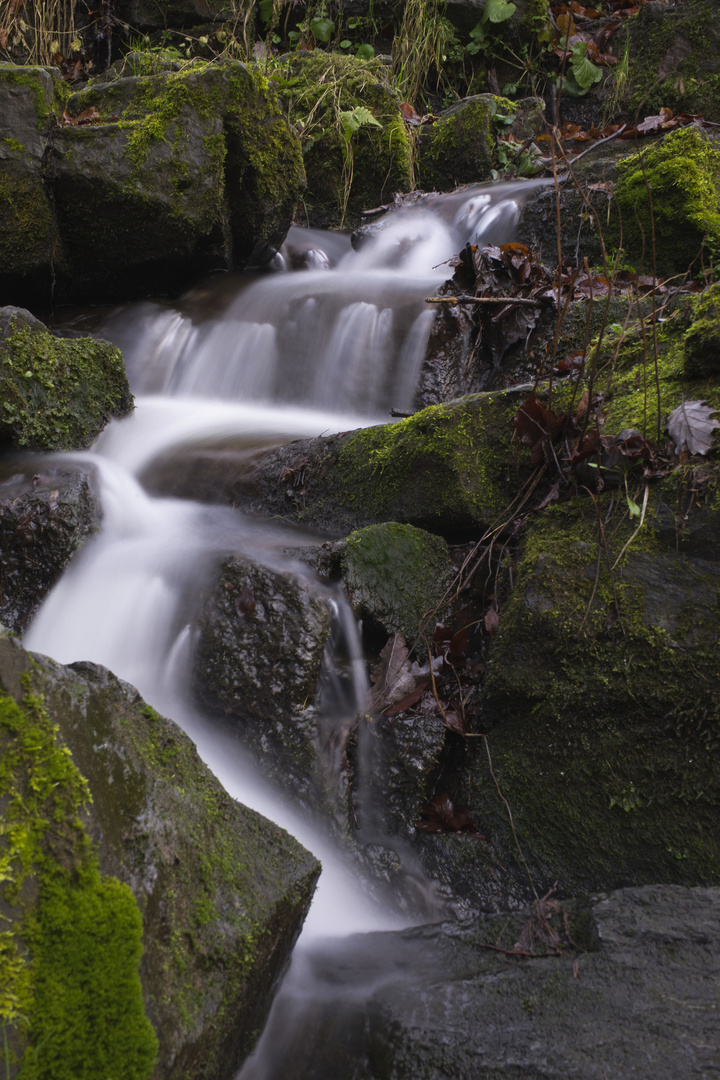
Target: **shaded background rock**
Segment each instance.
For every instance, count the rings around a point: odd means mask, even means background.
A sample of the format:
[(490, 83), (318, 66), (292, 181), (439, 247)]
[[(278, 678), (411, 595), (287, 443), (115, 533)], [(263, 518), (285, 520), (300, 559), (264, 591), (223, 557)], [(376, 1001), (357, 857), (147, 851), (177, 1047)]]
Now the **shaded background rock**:
[(15, 634), (22, 635), (36, 611), (64, 570), (73, 554), (98, 530), (102, 513), (96, 491), (94, 469), (78, 467), (76, 471), (59, 465), (35, 474), (36, 462), (10, 458), (5, 460), (0, 475), (0, 622)]
[[(24, 652), (14, 638), (0, 637), (0, 682), (5, 691), (32, 712), (33, 722), (55, 732), (88, 782), (92, 802), (85, 805), (82, 822), (99, 854), (103, 882), (123, 882), (130, 886), (141, 915), (144, 951), (140, 969), (145, 1008), (159, 1039), (159, 1060), (152, 1074), (156, 1080), (188, 1073), (201, 1078), (231, 1077), (257, 1037), (275, 981), (283, 969), (310, 903), (319, 870), (318, 863), (282, 830), (231, 799), (199, 758), (191, 741), (172, 723), (144, 704), (134, 689), (94, 663), (65, 666)], [(111, 988), (103, 1005), (82, 981), (82, 969), (42, 969), (53, 985), (63, 986), (74, 1015), (38, 1049), (39, 1061), (57, 1054), (57, 1039), (63, 1040), (63, 1069), (79, 1055), (87, 1067), (88, 1054), (107, 1055), (108, 1029), (94, 1030), (87, 1014), (101, 1025), (114, 993), (124, 993), (125, 982)], [(95, 858), (82, 833), (68, 821), (63, 829), (48, 830), (46, 839), (60, 867), (69, 866), (68, 899), (80, 904), (88, 881), (79, 874), (82, 859)], [(12, 900), (18, 920), (28, 906), (42, 931), (49, 911), (43, 905), (43, 871), (39, 870), (40, 895), (28, 889)], [(124, 1060), (118, 1069), (139, 1079), (150, 1072)], [(25, 941), (23, 922), (14, 925), (21, 948), (31, 948), (40, 936)], [(101, 954), (116, 947), (111, 933), (95, 946)], [(91, 1042), (75, 1047), (72, 1033), (88, 1031)], [(42, 701), (47, 714), (25, 699), (27, 690)], [(105, 958), (110, 971), (118, 961), (110, 950)], [(71, 930), (58, 923), (55, 932), (71, 937)], [(125, 1017), (113, 1021), (122, 1038)], [(4, 726), (4, 743), (17, 737)]]

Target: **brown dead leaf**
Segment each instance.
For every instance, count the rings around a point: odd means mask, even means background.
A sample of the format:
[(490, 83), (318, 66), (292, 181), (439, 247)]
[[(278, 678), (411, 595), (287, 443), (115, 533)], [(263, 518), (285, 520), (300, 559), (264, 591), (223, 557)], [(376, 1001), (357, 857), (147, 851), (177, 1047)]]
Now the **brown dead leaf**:
[(369, 707), (371, 713), (382, 713), (387, 707), (399, 702), (417, 688), (418, 676), (412, 674), (407, 644), (403, 633), (396, 633), (386, 644), (380, 654), (380, 660), (373, 673)]
[(76, 126), (92, 124), (101, 122), (101, 116), (99, 110), (94, 106), (90, 106), (84, 110), (76, 117), (71, 117), (65, 109), (59, 122), (61, 126)]
[(484, 625), (487, 632), (492, 636), (496, 635), (499, 625), (499, 616), (497, 610), (494, 608), (490, 608), (484, 617)]
[(421, 811), (417, 826), (419, 830), (430, 833), (467, 832), (478, 838), (485, 839), (478, 833), (476, 824), (465, 807), (455, 804), (449, 795), (444, 792), (437, 792)]

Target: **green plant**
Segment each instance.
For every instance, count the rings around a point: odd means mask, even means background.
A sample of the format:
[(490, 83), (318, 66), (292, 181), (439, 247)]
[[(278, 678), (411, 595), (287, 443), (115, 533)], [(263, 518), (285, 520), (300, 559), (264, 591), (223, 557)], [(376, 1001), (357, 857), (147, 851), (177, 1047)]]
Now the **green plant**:
[(428, 89), (431, 76), (434, 71), (437, 87), (442, 79), (443, 65), (456, 44), (454, 29), (444, 16), (446, 7), (445, 0), (407, 0), (403, 12), (403, 19), (393, 42), (393, 68), (401, 95), (408, 101), (416, 101), (423, 89)]

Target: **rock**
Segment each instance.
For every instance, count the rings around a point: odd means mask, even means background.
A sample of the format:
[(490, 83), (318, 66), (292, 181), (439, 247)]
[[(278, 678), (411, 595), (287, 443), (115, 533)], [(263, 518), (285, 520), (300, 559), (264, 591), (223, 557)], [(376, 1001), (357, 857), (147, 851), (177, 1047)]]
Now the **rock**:
[[(376, 59), (369, 61), (317, 50), (288, 55), (286, 66), (271, 79), (287, 107), (291, 124), (299, 124), (304, 140), (304, 160), (307, 176), (303, 215), (309, 225), (324, 228), (359, 223), (361, 211), (389, 202), (395, 192), (404, 192), (413, 188), (411, 144), (396, 94), (389, 88), (385, 66)], [(369, 109), (375, 124), (362, 119), (357, 109)], [(306, 133), (303, 128), (311, 115), (312, 123)], [(344, 116), (346, 124), (347, 138), (342, 137)], [(329, 85), (333, 85), (333, 94), (326, 92)]]
[[(684, 275), (704, 244), (717, 245), (720, 235), (720, 150), (716, 141), (699, 128), (689, 127), (672, 131), (658, 140), (650, 141), (641, 149), (644, 175), (638, 150), (613, 144), (611, 151), (604, 145), (574, 168), (583, 192), (582, 196), (568, 178), (560, 188), (561, 243), (564, 255), (573, 259), (587, 257), (590, 265), (603, 265), (603, 241), (608, 252), (621, 244), (626, 262), (639, 272), (653, 273), (652, 235), (655, 231), (655, 265), (659, 276)], [(530, 194), (519, 230), (519, 239), (533, 248), (543, 260), (557, 262), (557, 197), (553, 187), (543, 187)], [(653, 223), (645, 179), (651, 186)]]
[(26, 655), (13, 637), (0, 637), (0, 737), (3, 747), (2, 791), (11, 877), (1, 887), (11, 961), (4, 987), (11, 1009), (9, 1057), (31, 1056), (40, 1074), (68, 1080), (84, 1075), (121, 1075), (131, 1080), (169, 1080), (180, 1075), (230, 1079), (251, 1048), (312, 896), (319, 869), (317, 862), (283, 831), (232, 800), (202, 762), (190, 740), (172, 723), (144, 704), (135, 690), (95, 664), (59, 665), (45, 657)]
[[(417, 637), (419, 622), (427, 612), (439, 607), (453, 574), (447, 543), (441, 538), (408, 525), (384, 523), (353, 532), (344, 543), (342, 558), (343, 574), (352, 608), (358, 618), (378, 623), (387, 636), (399, 632), (411, 642)], [(437, 613), (424, 628), (431, 635), (435, 623), (442, 617)]]
[[(290, 1030), (293, 1042), (283, 1044), (289, 1080), (306, 1080), (315, 1075), (361, 1075), (376, 1080), (389, 1076), (402, 1080), (502, 1080), (523, 1077), (636, 1080), (671, 1080), (691, 1074), (708, 1079), (718, 1070), (718, 1022), (714, 1006), (720, 948), (717, 925), (720, 914), (720, 889), (653, 887), (618, 891), (586, 903), (567, 903), (549, 916), (563, 936), (561, 921), (566, 917), (574, 945), (564, 945), (562, 955), (550, 955), (537, 940), (532, 950), (547, 954), (542, 959), (510, 958), (495, 949), (513, 949), (529, 919), (529, 912), (484, 916), (471, 923), (420, 927), (396, 933), (364, 935), (314, 948), (306, 964), (315, 981), (315, 995), (293, 998), (303, 1009)], [(287, 1013), (279, 1011), (266, 1036), (267, 1045), (288, 1033)]]
[(228, 499), (245, 512), (278, 515), (342, 535), (367, 525), (391, 520), (449, 537), (484, 528), (507, 505), (513, 485), (512, 419), (519, 401), (513, 392), (473, 396), (426, 409), (398, 423), (364, 429), (349, 433), (296, 442), (260, 455), (245, 467), (228, 493)]
[[(486, 677), (483, 708), (494, 775), (513, 812), (514, 835), (505, 808), (495, 796), (486, 756), (479, 753), (467, 776), (465, 800), (481, 831), (490, 838), (498, 860), (518, 884), (527, 881), (526, 863), (538, 891), (558, 882), (567, 893), (662, 881), (692, 885), (720, 880), (717, 822), (720, 805), (720, 756), (716, 739), (720, 680), (716, 607), (720, 593), (720, 567), (715, 546), (711, 560), (678, 551), (666, 527), (654, 535), (649, 525), (634, 541), (610, 578), (605, 562), (598, 560), (597, 512), (590, 501), (578, 498), (539, 515), (528, 528), (509, 601), (503, 607)], [(635, 525), (618, 525), (605, 521), (612, 559), (618, 558)], [(607, 515), (611, 494), (598, 497), (599, 514)], [(715, 510), (695, 511), (698, 518), (718, 518)], [(654, 520), (655, 495), (648, 506), (648, 522)], [(525, 857), (519, 859), (515, 835)]]
[(450, 191), (461, 184), (479, 182), (490, 178), (492, 169), (496, 166), (495, 137), (493, 122), (498, 100), (488, 93), (464, 99), (442, 112), (437, 120), (427, 130), (421, 129), (418, 154), (419, 182), (426, 190)]
[[(178, 287), (202, 270), (229, 268), (266, 260), (283, 241), (305, 180), (299, 142), (289, 129), (274, 94), (261, 74), (235, 61), (195, 62), (179, 71), (163, 70), (154, 75), (117, 78), (115, 71), (69, 97), (66, 114), (75, 119), (88, 108), (94, 110), (94, 123), (59, 125), (47, 142), (49, 123), (60, 119), (60, 105), (48, 100), (52, 87), (44, 70), (0, 65), (0, 96), (25, 95), (13, 115), (12, 137), (0, 157), (0, 198), (7, 189), (11, 231), (3, 243), (5, 298), (14, 302), (47, 279), (55, 281), (55, 299), (110, 299)], [(11, 195), (14, 176), (21, 176), (22, 198)], [(36, 132), (29, 151), (22, 142), (32, 128)], [(42, 291), (33, 298), (50, 299)]]
[(3, 138), (0, 144), (0, 304), (8, 302), (27, 303), (38, 291), (47, 296), (50, 292), (53, 265), (57, 257), (58, 236), (52, 210), (50, 191), (45, 182), (43, 167), (50, 128), (61, 107), (63, 84), (59, 69), (28, 68), (0, 62), (0, 114), (3, 118)]
[(691, 0), (683, 5), (671, 6), (655, 2), (644, 5), (637, 18), (631, 20), (621, 28), (614, 40), (614, 52), (621, 58), (629, 45), (629, 77), (624, 85), (620, 103), (626, 117), (634, 123), (636, 116), (657, 115), (662, 107), (671, 109), (676, 113), (698, 113), (714, 121), (720, 114), (720, 5), (717, 0)]
[(32, 450), (87, 449), (111, 418), (126, 415), (134, 408), (120, 351), (108, 343), (88, 338), (59, 338), (49, 333), (44, 324), (22, 309), (7, 307), (0, 309), (0, 445), (22, 447)]
[(192, 28), (202, 23), (213, 22), (221, 23), (232, 20), (237, 20), (237, 9), (231, 0), (175, 0), (159, 5), (151, 0), (118, 0), (115, 10), (115, 17), (121, 22), (129, 23), (130, 27), (144, 30), (176, 28)]
[(102, 511), (95, 489), (94, 470), (52, 466), (43, 473), (33, 475), (37, 462), (15, 464), (10, 460), (5, 468), (13, 473), (0, 484), (0, 622), (15, 634), (22, 635), (42, 601), (59, 578), (73, 555), (98, 528)]
[(306, 805), (312, 804), (323, 785), (321, 761), (319, 719), (314, 705), (330, 624), (328, 608), (314, 596), (302, 580), (235, 556), (223, 563), (215, 587), (208, 593), (199, 621), (199, 634), (193, 677), (196, 695), (204, 705), (231, 718), (233, 723), (241, 725), (246, 742), (261, 756), (265, 768)]

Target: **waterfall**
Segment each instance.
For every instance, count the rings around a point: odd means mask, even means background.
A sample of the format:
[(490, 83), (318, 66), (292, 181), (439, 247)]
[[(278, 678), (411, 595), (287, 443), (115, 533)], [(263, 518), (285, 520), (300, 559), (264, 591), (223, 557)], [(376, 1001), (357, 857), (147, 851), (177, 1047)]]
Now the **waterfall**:
[[(226, 440), (255, 447), (381, 422), (392, 408), (410, 409), (434, 314), (423, 301), (450, 275), (444, 263), (466, 245), (508, 240), (519, 215), (522, 185), (467, 188), (447, 196), (433, 196), (398, 210), (355, 252), (345, 237), (294, 228), (276, 262), (277, 272), (256, 279), (247, 274), (204, 284), (175, 305), (144, 302), (115, 311), (98, 332), (122, 347), (138, 405), (133, 416), (111, 424), (88, 455), (74, 455), (97, 465), (104, 516), (102, 530), (75, 558), (38, 613), (24, 640), (27, 647), (66, 663), (85, 659), (101, 663), (135, 686), (152, 705), (178, 722), (197, 743), (199, 752), (232, 795), (286, 827), (321, 858), (325, 870), (290, 973), (275, 1004), (268, 1033), (241, 1074), (244, 1080), (265, 1080), (290, 1074), (278, 1058), (278, 1032), (302, 1015), (301, 998), (329, 989), (312, 975), (313, 942), (319, 937), (399, 926), (399, 918), (373, 906), (358, 887), (345, 860), (306, 818), (260, 779), (243, 747), (190, 704), (187, 684), (199, 591), (218, 554), (239, 552), (274, 568), (292, 563), (292, 549), (318, 540), (280, 525), (252, 522), (231, 508), (151, 496), (142, 487), (143, 472), (153, 463), (185, 449)], [(346, 725), (363, 704), (367, 683), (356, 625), (342, 596), (327, 594), (336, 625), (320, 694), (328, 724)], [(335, 662), (338, 652), (343, 656), (344, 673)]]

